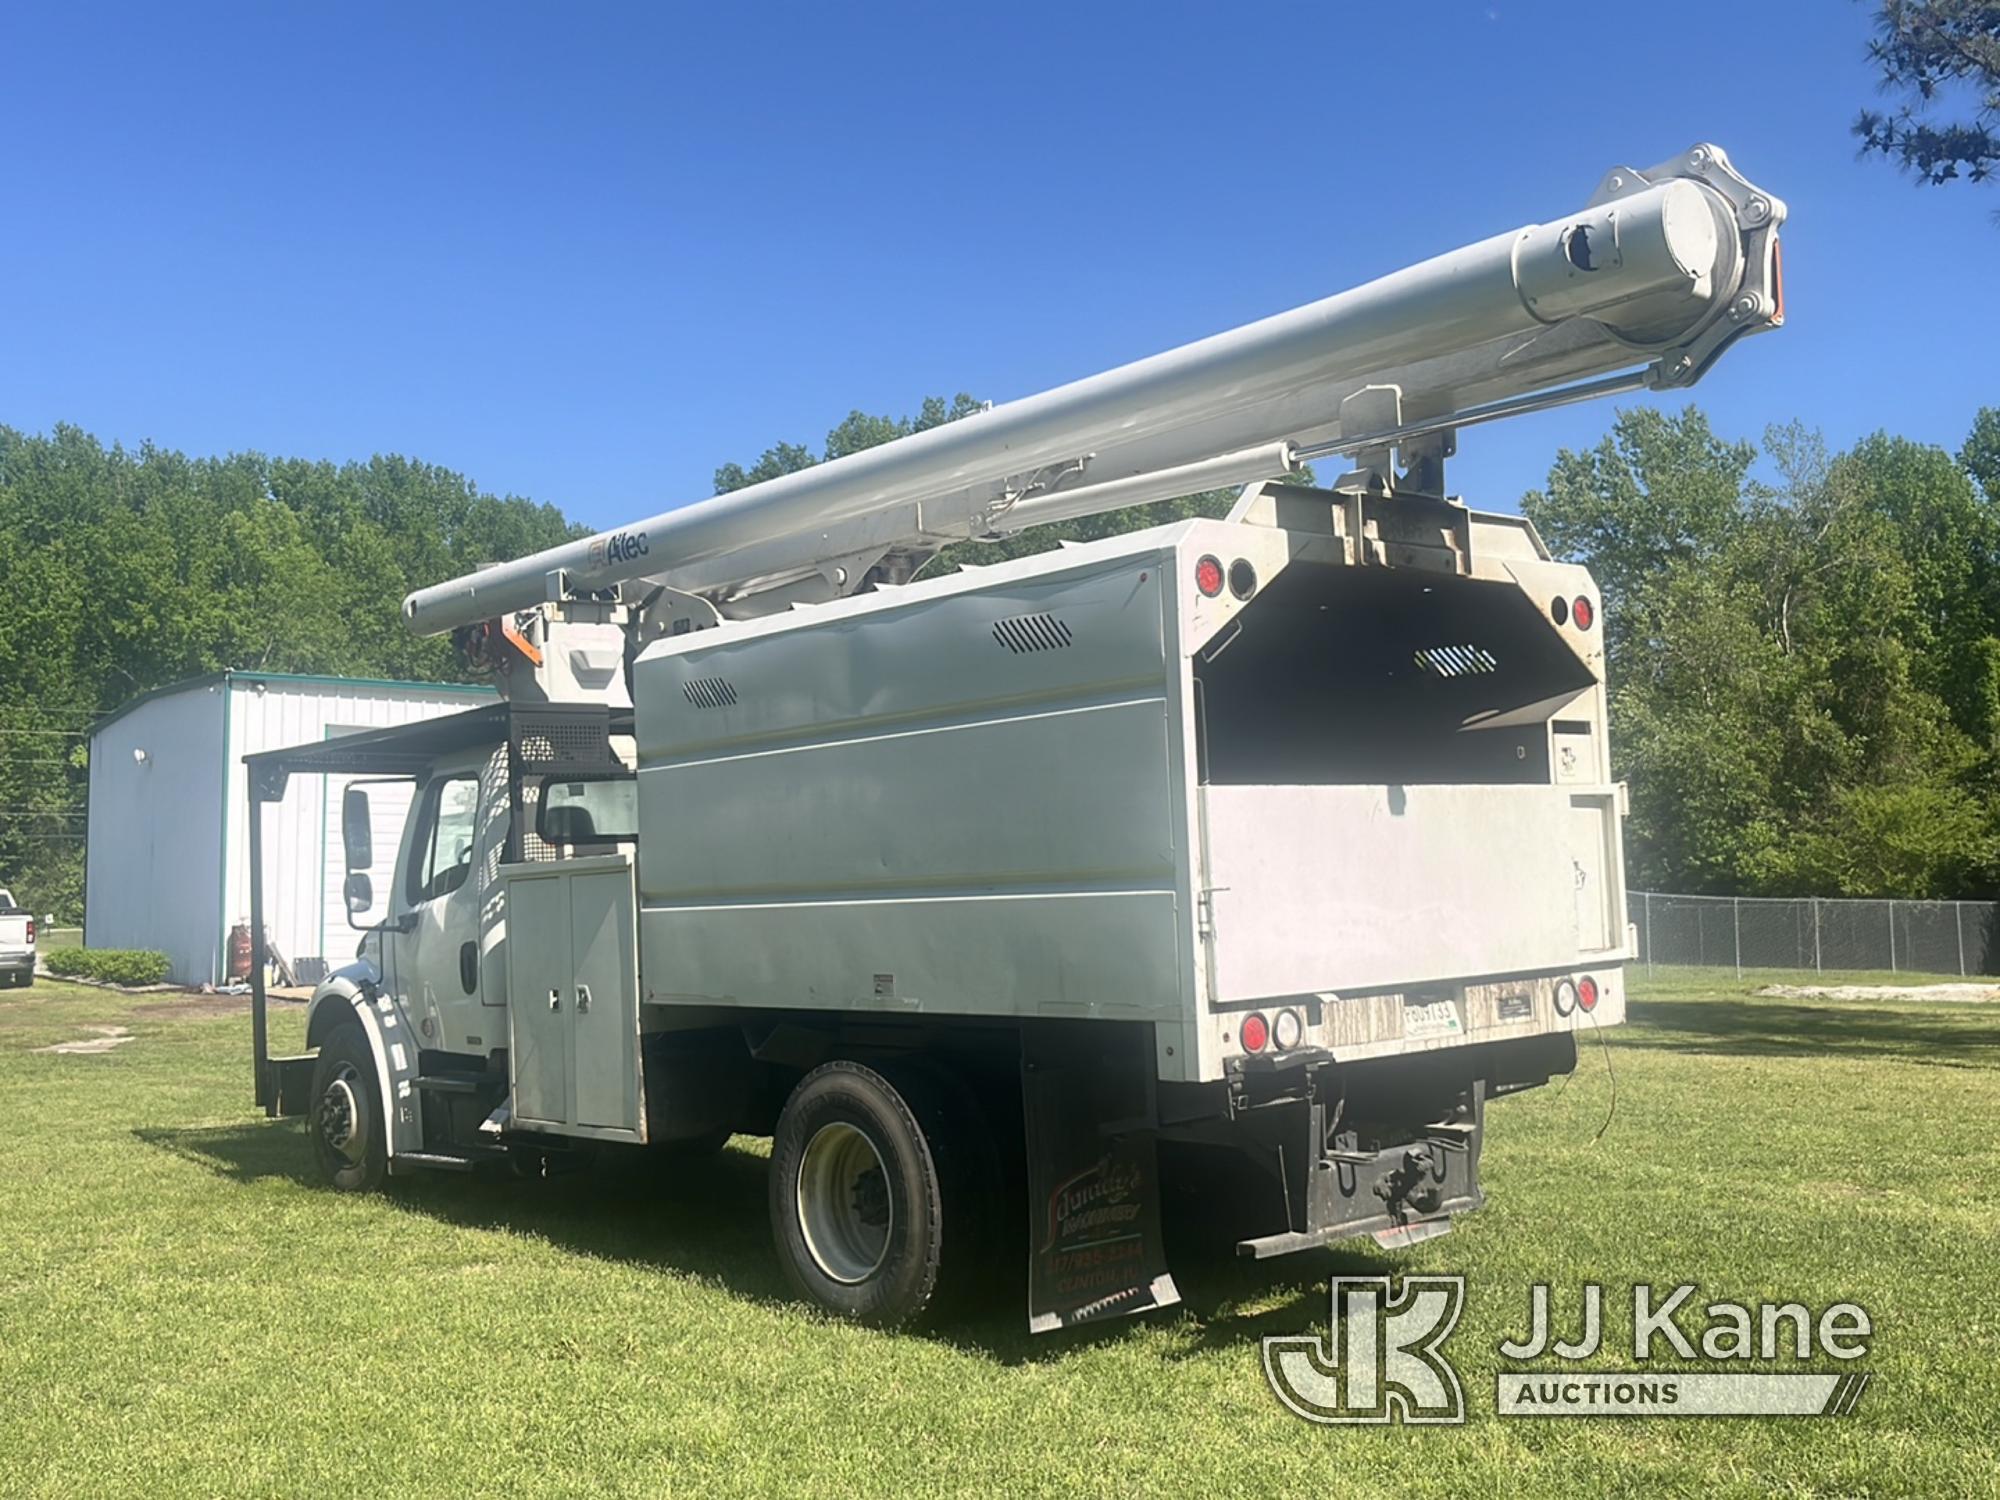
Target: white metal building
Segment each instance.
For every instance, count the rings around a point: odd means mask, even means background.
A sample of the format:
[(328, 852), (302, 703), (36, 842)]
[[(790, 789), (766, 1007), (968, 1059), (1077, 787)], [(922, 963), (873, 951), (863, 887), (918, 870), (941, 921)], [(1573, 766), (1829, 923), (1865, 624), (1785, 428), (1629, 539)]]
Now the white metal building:
[[(490, 687), (231, 671), (161, 688), (135, 699), (101, 722), (91, 735), (84, 942), (95, 947), (156, 949), (170, 955), (172, 977), (182, 983), (221, 982), (226, 972), (229, 928), (249, 918), (246, 754), (456, 712), (495, 698)], [(294, 963), (318, 959), (336, 965), (351, 957), (358, 939), (341, 904), (340, 801), (346, 777), (303, 778), (266, 817), (265, 911), (268, 936)], [(399, 833), (408, 789), (387, 784), (370, 790), (378, 839)]]

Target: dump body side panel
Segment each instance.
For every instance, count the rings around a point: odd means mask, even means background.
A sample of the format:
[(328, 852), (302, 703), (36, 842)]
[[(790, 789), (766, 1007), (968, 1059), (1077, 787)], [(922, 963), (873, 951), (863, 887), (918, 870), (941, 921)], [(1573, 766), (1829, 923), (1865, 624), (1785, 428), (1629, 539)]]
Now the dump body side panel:
[(648, 1003), (1177, 1020), (1185, 1013), (1186, 841), (1178, 808), (1179, 723), (1170, 679), (1157, 551), (1075, 563), (986, 588), (857, 601), (769, 627), (671, 639), (648, 649), (636, 667), (640, 802), (641, 968)]

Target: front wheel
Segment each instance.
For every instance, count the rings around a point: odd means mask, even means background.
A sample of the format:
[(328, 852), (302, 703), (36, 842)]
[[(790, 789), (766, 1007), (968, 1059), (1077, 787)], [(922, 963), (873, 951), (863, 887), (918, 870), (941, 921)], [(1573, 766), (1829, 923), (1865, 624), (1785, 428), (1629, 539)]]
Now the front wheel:
[(308, 1127), (316, 1163), (331, 1186), (340, 1191), (359, 1192), (377, 1189), (386, 1175), (385, 1123), (373, 1052), (361, 1024), (351, 1021), (339, 1025), (321, 1045), (314, 1069)]
[(770, 1210), (777, 1247), (787, 1278), (800, 1294), (830, 1312), (878, 1327), (897, 1327), (923, 1314), (937, 1292), (945, 1245), (949, 1153), (939, 1113), (925, 1089), (912, 1079), (900, 1087), (862, 1064), (837, 1060), (812, 1071), (795, 1089), (777, 1123), (772, 1152)]

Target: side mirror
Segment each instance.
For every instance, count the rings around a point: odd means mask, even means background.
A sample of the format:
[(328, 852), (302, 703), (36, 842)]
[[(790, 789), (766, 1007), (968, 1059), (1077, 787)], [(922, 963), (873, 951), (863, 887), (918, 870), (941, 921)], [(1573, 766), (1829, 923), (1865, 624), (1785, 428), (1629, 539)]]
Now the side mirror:
[(354, 872), (347, 875), (343, 884), (343, 897), (349, 916), (358, 915), (370, 909), (374, 904), (372, 881), (366, 873)]
[(350, 785), (343, 794), (342, 811), (342, 833), (346, 868), (350, 871), (365, 870), (373, 865), (372, 832), (369, 798), (364, 788)]

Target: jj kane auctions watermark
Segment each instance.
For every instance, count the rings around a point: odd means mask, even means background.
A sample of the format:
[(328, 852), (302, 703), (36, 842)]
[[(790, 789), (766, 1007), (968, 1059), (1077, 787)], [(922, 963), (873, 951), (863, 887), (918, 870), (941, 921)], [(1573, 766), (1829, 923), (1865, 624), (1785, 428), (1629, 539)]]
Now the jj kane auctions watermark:
[[(1782, 1362), (1826, 1358), (1847, 1363), (1865, 1357), (1874, 1331), (1869, 1313), (1855, 1302), (1839, 1301), (1817, 1312), (1800, 1302), (1698, 1302), (1698, 1287), (1689, 1282), (1664, 1290), (1644, 1283), (1631, 1288), (1628, 1342), (1608, 1345), (1605, 1290), (1587, 1282), (1576, 1295), (1573, 1321), (1560, 1327), (1556, 1294), (1546, 1283), (1531, 1286), (1525, 1331), (1498, 1343), (1500, 1357), (1523, 1368), (1503, 1369), (1496, 1378), (1496, 1412), (1502, 1416), (1839, 1416), (1854, 1410), (1871, 1377), (1867, 1372), (1815, 1373), (1773, 1368)], [(1407, 1276), (1393, 1289), (1387, 1276), (1332, 1278), (1330, 1335), (1270, 1336), (1263, 1341), (1264, 1371), (1281, 1403), (1306, 1420), (1334, 1424), (1457, 1424), (1467, 1420), (1465, 1389), (1444, 1347), (1465, 1308), (1464, 1276)], [(1608, 1352), (1638, 1368), (1604, 1371), (1575, 1368)], [(1728, 1371), (1674, 1369), (1674, 1361), (1742, 1364)]]

